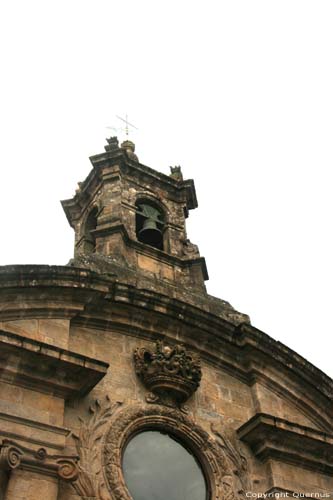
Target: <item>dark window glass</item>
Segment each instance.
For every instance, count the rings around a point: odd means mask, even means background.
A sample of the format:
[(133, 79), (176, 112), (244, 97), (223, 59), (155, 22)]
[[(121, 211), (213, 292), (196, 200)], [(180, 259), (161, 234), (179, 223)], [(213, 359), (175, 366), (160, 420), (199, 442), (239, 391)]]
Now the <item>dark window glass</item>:
[(98, 211), (97, 207), (94, 207), (89, 214), (86, 220), (85, 227), (84, 235), (85, 239), (85, 253), (94, 253), (96, 250), (96, 240), (94, 231), (96, 230), (97, 224), (97, 215)]
[(123, 469), (125, 481), (133, 500), (207, 500), (206, 485), (202, 470), (191, 453), (180, 444), (168, 435), (155, 431), (146, 431), (136, 435), (128, 444), (123, 455)]

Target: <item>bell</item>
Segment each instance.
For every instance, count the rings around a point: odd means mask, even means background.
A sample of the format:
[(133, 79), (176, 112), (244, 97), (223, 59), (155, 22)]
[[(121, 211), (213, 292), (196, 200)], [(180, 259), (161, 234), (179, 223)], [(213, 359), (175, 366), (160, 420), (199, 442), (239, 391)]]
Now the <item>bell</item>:
[(163, 236), (161, 230), (159, 229), (155, 220), (151, 218), (148, 218), (144, 221), (142, 229), (139, 232), (139, 240), (144, 243), (158, 248), (162, 248)]

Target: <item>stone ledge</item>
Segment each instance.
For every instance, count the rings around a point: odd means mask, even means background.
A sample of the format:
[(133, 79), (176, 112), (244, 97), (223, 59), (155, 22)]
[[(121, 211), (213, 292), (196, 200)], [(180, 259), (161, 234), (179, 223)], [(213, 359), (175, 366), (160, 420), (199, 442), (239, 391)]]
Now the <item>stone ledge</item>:
[(27, 287), (31, 290), (37, 287), (75, 288), (84, 290), (106, 292), (110, 285), (110, 281), (97, 273), (92, 273), (86, 269), (67, 266), (47, 265), (31, 265), (14, 265), (0, 266), (0, 283), (2, 291), (8, 289), (10, 292), (13, 287), (18, 287), (21, 289)]
[(43, 446), (48, 449), (63, 450), (66, 442), (66, 438), (71, 434), (71, 430), (66, 428), (41, 422), (7, 412), (0, 412), (0, 434), (1, 438), (15, 439), (20, 443), (32, 445)]
[[(125, 334), (134, 334), (141, 338), (152, 335), (152, 321), (162, 317), (164, 321), (182, 324), (182, 332), (193, 330), (185, 340), (190, 346), (195, 342), (204, 358), (214, 365), (220, 367), (249, 385), (259, 381), (304, 409), (307, 415), (313, 415), (319, 427), (330, 433), (332, 427), (331, 414), (333, 403), (333, 380), (293, 351), (246, 322), (247, 317), (237, 312), (227, 303), (205, 295), (184, 293), (179, 295), (169, 286), (157, 291), (152, 290), (153, 284), (148, 281), (136, 283), (134, 279), (128, 283), (122, 275), (117, 278), (84, 269), (72, 267), (31, 266), (7, 266), (0, 268), (0, 317), (3, 322), (14, 319), (59, 318), (71, 318), (72, 324), (104, 330), (115, 328)], [(120, 322), (111, 316), (115, 308), (124, 315)], [(153, 334), (162, 335), (157, 328)], [(285, 379), (291, 382), (287, 385), (283, 383)], [(139, 321), (134, 320), (140, 315)]]
[(69, 436), (71, 432), (70, 429), (53, 425), (40, 422), (23, 417), (0, 412), (0, 420), (4, 420), (13, 422), (28, 426), (42, 430), (51, 432), (65, 437)]
[(79, 189), (72, 198), (60, 201), (64, 210), (69, 223), (73, 228), (73, 221), (79, 217), (83, 210), (88, 196), (90, 192), (94, 192), (102, 185), (119, 176), (120, 171), (124, 176), (134, 170), (139, 172), (142, 176), (149, 179), (149, 181), (177, 193), (178, 196), (185, 196), (189, 210), (194, 209), (198, 206), (194, 181), (190, 179), (179, 181), (170, 176), (155, 170), (136, 161), (132, 161), (124, 152), (121, 148), (91, 156), (90, 158), (93, 168), (86, 178), (81, 184)]
[(0, 380), (13, 384), (66, 399), (85, 395), (103, 378), (109, 366), (107, 363), (50, 345), (36, 340), (32, 340), (12, 333), (0, 330)]
[[(198, 256), (191, 258), (185, 256), (182, 258), (159, 249), (144, 244), (139, 241), (132, 239), (129, 235), (123, 223), (116, 222), (105, 225), (101, 228), (95, 229), (95, 234), (99, 236), (103, 235), (103, 236), (115, 233), (120, 233), (128, 246), (136, 250), (141, 254), (157, 259), (159, 262), (163, 262), (167, 264), (178, 266), (181, 270), (196, 265), (200, 266), (202, 270), (204, 281), (209, 279), (205, 258)], [(107, 257), (104, 259), (107, 264)], [(75, 265), (75, 260), (80, 260), (78, 259), (73, 259)], [(141, 268), (138, 272), (142, 272)]]
[(333, 435), (291, 422), (281, 418), (262, 413), (258, 413), (247, 422), (240, 427), (237, 432), (240, 439), (248, 444), (256, 457), (262, 461), (269, 459), (274, 459), (315, 471), (332, 474), (333, 470)]

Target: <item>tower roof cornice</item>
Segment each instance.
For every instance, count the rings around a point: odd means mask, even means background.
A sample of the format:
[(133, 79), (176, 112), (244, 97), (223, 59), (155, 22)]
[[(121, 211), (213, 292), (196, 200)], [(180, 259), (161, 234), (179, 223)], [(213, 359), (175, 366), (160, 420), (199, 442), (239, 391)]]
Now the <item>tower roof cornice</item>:
[[(171, 189), (176, 190), (187, 190), (188, 209), (192, 209), (197, 208), (198, 204), (196, 194), (195, 187), (193, 179), (179, 180), (156, 170), (128, 157), (125, 151), (120, 150), (118, 151), (111, 151), (95, 155), (94, 155), (89, 158), (95, 170), (104, 167), (108, 167), (119, 163), (119, 168), (125, 173), (131, 174), (135, 173), (147, 176), (150, 181), (154, 181), (166, 185), (170, 186)], [(90, 174), (82, 184), (84, 185), (89, 179)]]
[(125, 149), (117, 148), (92, 156), (89, 158), (93, 168), (84, 181), (79, 183), (78, 188), (75, 194), (72, 198), (60, 201), (64, 210), (69, 223), (73, 228), (73, 221), (86, 207), (89, 203), (92, 196), (103, 184), (107, 182), (115, 175), (121, 175), (135, 177), (146, 178), (147, 183), (160, 187), (167, 191), (175, 197), (184, 196), (186, 201), (186, 206), (187, 210), (195, 209), (198, 205), (194, 181), (190, 179), (181, 180), (158, 171), (143, 164), (129, 157)]

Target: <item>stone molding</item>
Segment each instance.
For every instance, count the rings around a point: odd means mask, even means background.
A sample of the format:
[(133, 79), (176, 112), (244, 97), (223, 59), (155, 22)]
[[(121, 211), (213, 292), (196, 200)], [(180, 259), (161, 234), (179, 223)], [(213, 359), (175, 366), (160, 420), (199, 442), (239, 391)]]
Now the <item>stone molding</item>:
[(96, 189), (103, 181), (105, 176), (110, 176), (110, 168), (105, 173), (101, 170), (105, 167), (109, 167), (117, 172), (119, 169), (123, 174), (130, 175), (132, 170), (139, 172), (144, 177), (149, 179), (149, 181), (164, 187), (169, 186), (173, 191), (177, 190), (180, 194), (184, 192), (190, 209), (195, 209), (198, 205), (194, 183), (193, 179), (187, 179), (181, 181), (163, 173), (155, 170), (138, 162), (132, 162), (120, 148), (119, 149), (91, 156), (90, 160), (94, 168), (87, 177), (81, 184), (80, 192), (72, 199), (62, 201), (63, 206), (65, 211), (69, 211), (74, 204), (74, 199), (79, 205), (86, 193)]
[[(106, 329), (111, 327), (124, 334), (134, 334), (139, 338), (151, 339), (152, 334), (161, 339), (161, 332), (145, 327), (144, 322), (133, 323), (133, 314), (128, 314), (125, 309), (134, 307), (143, 312), (142, 319), (151, 319), (155, 313), (158, 317), (163, 315), (174, 328), (181, 322), (184, 335), (181, 341), (190, 346), (195, 345), (202, 359), (226, 371), (250, 386), (257, 381), (273, 385), (276, 392), (288, 401), (294, 400), (298, 407), (321, 428), (329, 432), (332, 427), (331, 410), (333, 406), (333, 382), (330, 378), (294, 352), (244, 321), (244, 316), (236, 312), (228, 303), (203, 295), (178, 295), (175, 287), (166, 287), (162, 293), (150, 289), (149, 283), (143, 283), (142, 287), (132, 285), (85, 269), (53, 266), (5, 266), (0, 269), (0, 319), (4, 321), (9, 318), (63, 317), (75, 304), (76, 316), (72, 321), (87, 328)], [(126, 319), (121, 322), (114, 322), (111, 313), (113, 307), (122, 308)], [(162, 336), (168, 340), (173, 341), (169, 331)], [(51, 310), (49, 304), (56, 294), (57, 301), (53, 303)], [(291, 382), (287, 385), (283, 383), (287, 378)]]
[(261, 354), (268, 358), (273, 359), (275, 366), (281, 365), (285, 369), (287, 369), (290, 374), (294, 374), (303, 379), (303, 384), (306, 383), (317, 389), (320, 383), (320, 391), (333, 401), (333, 380), (301, 356), (280, 342), (275, 340), (268, 335), (249, 324), (243, 323), (236, 327), (238, 344), (242, 346), (248, 369), (255, 374), (260, 373), (260, 367), (255, 362), (255, 358), (253, 354)]
[(19, 468), (30, 471), (57, 477), (65, 481), (72, 482), (78, 477), (78, 456), (56, 455), (49, 455), (44, 447), (35, 450), (24, 447), (13, 441), (4, 438), (0, 444), (0, 470), (9, 471)]
[(67, 399), (87, 394), (104, 376), (109, 365), (104, 362), (69, 351), (35, 340), (30, 339), (16, 334), (0, 330), (0, 380), (9, 383)]
[(270, 459), (275, 459), (287, 463), (297, 465), (315, 471), (332, 474), (333, 470), (333, 435), (332, 435), (270, 415), (262, 413), (258, 413), (238, 429), (237, 433), (240, 439), (249, 445), (255, 456), (262, 461)]
[(145, 430), (158, 429), (177, 437), (196, 457), (201, 465), (207, 482), (208, 498), (219, 500), (224, 498), (235, 499), (244, 491), (237, 491), (235, 484), (235, 477), (240, 472), (230, 468), (227, 458), (215, 440), (208, 434), (191, 418), (178, 409), (157, 405), (134, 405), (125, 408), (119, 412), (111, 424), (105, 437), (103, 449), (104, 471), (106, 481), (112, 500), (132, 500), (125, 483), (122, 471), (122, 456), (123, 450), (130, 438), (137, 433)]
[[(160, 249), (145, 245), (139, 241), (132, 239), (129, 235), (124, 224), (117, 221), (109, 224), (104, 224), (103, 227), (97, 229), (93, 232), (97, 236), (103, 236), (110, 235), (114, 233), (120, 233), (128, 246), (139, 251), (140, 254), (150, 256), (168, 264), (177, 266), (181, 269), (185, 269), (197, 265), (201, 268), (204, 280), (208, 280), (209, 278), (206, 262), (204, 257), (196, 256), (183, 256), (182, 258), (168, 253)], [(86, 259), (88, 262), (91, 257), (91, 253), (87, 255), (79, 256), (70, 261), (76, 267), (80, 267), (80, 263)], [(107, 255), (105, 259), (105, 264), (107, 267), (108, 259)]]
[(0, 266), (0, 321), (8, 321), (32, 318), (63, 319), (70, 319), (83, 311), (85, 304), (101, 294), (106, 294), (110, 287), (110, 280), (96, 273), (92, 273), (86, 269), (63, 266), (35, 265), (11, 265), (7, 266)]
[[(0, 426), (1, 430), (0, 433), (1, 437), (11, 439), (17, 439), (21, 442), (25, 442), (30, 444), (41, 446), (58, 450), (62, 450), (64, 447), (66, 438), (71, 434), (71, 430), (66, 428), (37, 421), (24, 417), (7, 413), (0, 412)], [(40, 439), (38, 439), (31, 437), (29, 432), (25, 432), (27, 427), (39, 430)], [(18, 426), (21, 431), (13, 432), (11, 426), (6, 428), (6, 423)]]
[(249, 464), (242, 447), (243, 446), (234, 430), (227, 429), (222, 418), (218, 423), (211, 423), (211, 430), (213, 433), (219, 446), (229, 462), (230, 468), (235, 476), (234, 482), (238, 485), (237, 492), (244, 495), (248, 492), (252, 490), (252, 482), (249, 469)]
[(104, 475), (112, 500), (131, 500), (132, 498), (126, 486), (122, 472), (122, 456), (123, 450), (130, 438), (137, 433), (145, 430), (158, 429), (177, 437), (197, 458), (202, 467), (207, 482), (208, 498), (218, 499), (227, 497), (231, 499), (236, 498), (231, 471), (228, 466), (228, 462), (213, 439), (198, 425), (188, 416), (179, 410), (165, 406), (155, 405), (133, 405), (119, 411), (113, 420), (106, 434), (102, 451), (103, 455)]
[(79, 474), (76, 480), (71, 484), (75, 492), (80, 498), (95, 500), (110, 500), (110, 496), (106, 487), (102, 467), (102, 454), (101, 449), (106, 427), (109, 423), (112, 416), (118, 410), (122, 404), (121, 402), (112, 403), (107, 395), (104, 401), (95, 400), (89, 408), (90, 417), (86, 422), (80, 418), (80, 426), (79, 435), (72, 434), (74, 439), (79, 458)]
[(70, 267), (71, 266), (45, 265), (9, 265), (5, 266), (0, 266), (0, 289), (2, 294), (6, 289), (15, 293), (18, 291), (12, 289), (17, 287), (21, 288), (23, 293), (25, 288), (29, 288), (29, 294), (35, 289), (42, 287), (57, 288), (59, 293), (61, 289), (69, 289), (73, 288), (78, 292), (86, 290), (90, 292), (107, 292), (109, 288), (110, 283), (108, 279), (96, 273), (92, 273), (86, 269)]
[(214, 434), (218, 440), (209, 434), (189, 416), (179, 409), (160, 405), (134, 404), (130, 402), (124, 406), (121, 402), (112, 403), (107, 395), (104, 402), (96, 400), (89, 409), (90, 417), (87, 421), (81, 419), (81, 428), (78, 436), (73, 436), (75, 440), (79, 457), (79, 476), (71, 485), (79, 497), (100, 500), (132, 500), (125, 483), (122, 471), (122, 457), (124, 449), (132, 436), (139, 432), (154, 429), (168, 433), (176, 438), (193, 453), (201, 465), (207, 484), (208, 498), (234, 500), (238, 499), (244, 495), (247, 478), (247, 470), (246, 461), (243, 456), (225, 434), (225, 430), (220, 428)]
[(42, 430), (51, 432), (60, 435), (64, 437), (68, 437), (72, 431), (70, 429), (37, 421), (16, 415), (5, 413), (0, 411), (0, 420), (5, 420), (20, 424), (25, 425)]

